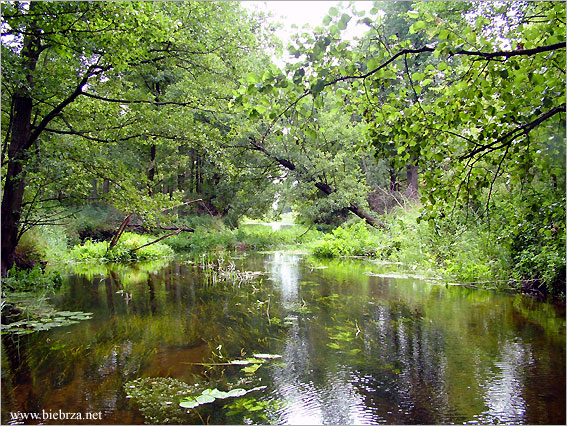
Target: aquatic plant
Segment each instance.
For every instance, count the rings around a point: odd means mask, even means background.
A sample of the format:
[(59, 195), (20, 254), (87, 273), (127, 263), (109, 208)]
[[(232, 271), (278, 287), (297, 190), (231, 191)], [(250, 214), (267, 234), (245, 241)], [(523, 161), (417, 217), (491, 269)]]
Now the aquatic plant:
[[(223, 385), (227, 390), (219, 390), (219, 383), (211, 382), (204, 382), (200, 376), (195, 376), (195, 382), (191, 385), (173, 378), (139, 378), (126, 383), (124, 387), (128, 398), (134, 399), (148, 422), (163, 424), (188, 423), (187, 416), (199, 416), (204, 423), (204, 420), (196, 409), (201, 406), (212, 404), (218, 401), (242, 397), (253, 392), (265, 390), (267, 386), (256, 386), (248, 389), (242, 386), (252, 383), (249, 377), (239, 379), (235, 376), (233, 381)], [(249, 376), (254, 374), (265, 362), (281, 358), (281, 355), (269, 354), (255, 354), (250, 358), (229, 360), (226, 362), (190, 363), (194, 365), (201, 365), (205, 367), (220, 366), (246, 366), (240, 370)], [(250, 400), (245, 404), (232, 405), (226, 404), (224, 408), (230, 408), (231, 415), (246, 413)], [(256, 404), (254, 411), (261, 410), (265, 404)], [(223, 371), (220, 376), (225, 376)]]
[(78, 323), (79, 321), (91, 319), (93, 314), (89, 312), (73, 311), (58, 311), (43, 297), (32, 297), (28, 294), (17, 293), (9, 295), (3, 302), (2, 307), (2, 316), (7, 323), (1, 325), (2, 334), (6, 334), (10, 333), (19, 335), (32, 333), (40, 331), (45, 331), (56, 327), (60, 327)]
[(186, 398), (179, 403), (180, 408), (192, 409), (201, 405), (211, 403), (218, 399), (234, 398), (246, 395), (248, 393), (265, 389), (267, 386), (260, 386), (248, 390), (241, 388), (234, 388), (227, 392), (221, 391), (216, 388), (203, 390), (200, 395)]
[(3, 291), (8, 290), (14, 292), (27, 292), (53, 290), (60, 288), (62, 283), (62, 278), (58, 271), (53, 271), (45, 272), (39, 265), (27, 270), (21, 269), (14, 267), (10, 270), (9, 270), (7, 275), (2, 281), (3, 286), (2, 287)]

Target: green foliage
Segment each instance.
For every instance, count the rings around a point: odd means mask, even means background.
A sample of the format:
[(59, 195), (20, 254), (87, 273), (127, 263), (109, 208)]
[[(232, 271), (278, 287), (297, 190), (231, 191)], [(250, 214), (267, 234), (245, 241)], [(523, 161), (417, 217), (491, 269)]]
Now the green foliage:
[(325, 234), (322, 239), (317, 240), (310, 245), (311, 250), (315, 256), (322, 257), (357, 256), (376, 256), (376, 248), (379, 244), (380, 239), (378, 235), (370, 231), (365, 223), (360, 221), (347, 225), (338, 227), (329, 234)]
[(536, 179), (521, 193), (501, 191), (495, 201), (493, 227), (498, 229), (498, 242), (508, 248), (514, 268), (514, 273), (518, 278), (528, 281), (534, 281), (535, 287), (545, 287), (554, 294), (565, 294), (565, 235), (565, 193), (550, 182), (542, 182)]
[(108, 251), (109, 241), (95, 242), (88, 240), (83, 244), (74, 246), (71, 250), (69, 256), (74, 261), (83, 262), (87, 261), (118, 262), (129, 262), (166, 257), (173, 255), (173, 249), (160, 241), (137, 250), (134, 250), (155, 240), (155, 237), (146, 235), (140, 235), (128, 232), (125, 232), (121, 237), (117, 245)]
[(14, 266), (3, 280), (3, 291), (28, 292), (34, 292), (60, 289), (62, 282), (62, 276), (56, 271), (45, 272), (40, 266), (36, 266), (28, 270), (22, 270)]
[(3, 320), (2, 329), (2, 334), (13, 334), (20, 335), (49, 330), (56, 327), (60, 327), (78, 323), (79, 321), (91, 319), (93, 314), (88, 312), (57, 311), (44, 297), (37, 294), (31, 295), (28, 293), (10, 293), (3, 299), (2, 306), (2, 316)]
[(288, 247), (309, 242), (319, 235), (318, 231), (299, 225), (284, 227), (276, 231), (269, 226), (257, 224), (258, 225), (242, 225), (233, 231), (222, 226), (218, 229), (211, 229), (211, 227), (197, 226), (194, 233), (182, 233), (167, 239), (166, 243), (178, 252), (202, 252), (216, 249), (243, 250), (267, 250), (277, 248)]
[(53, 328), (75, 324), (82, 320), (87, 320), (91, 319), (91, 313), (64, 311), (59, 311), (50, 316), (32, 319), (29, 318), (16, 321), (2, 326), (2, 334), (15, 334), (15, 335), (30, 334), (36, 332), (49, 330)]
[(266, 389), (266, 385), (248, 390), (241, 388), (234, 388), (227, 392), (216, 389), (204, 389), (201, 394), (197, 396), (183, 398), (179, 404), (180, 408), (191, 409), (199, 406), (199, 405), (211, 403), (218, 399), (235, 398), (240, 397), (254, 391)]
[[(196, 409), (201, 406), (208, 406), (220, 400), (239, 398), (253, 392), (264, 390), (267, 386), (258, 386), (248, 389), (243, 388), (231, 383), (225, 384), (228, 389), (224, 391), (219, 390), (216, 386), (212, 387), (199, 378), (195, 378), (195, 383), (191, 385), (173, 378), (153, 378), (139, 378), (126, 383), (124, 387), (129, 398), (134, 399), (148, 422), (164, 424), (174, 423), (179, 424), (185, 424), (189, 416), (200, 415)], [(233, 368), (243, 365), (248, 365), (240, 370), (248, 375), (252, 375), (262, 364), (270, 360), (281, 358), (281, 355), (265, 354), (255, 354), (252, 358), (238, 359), (216, 363), (205, 363), (201, 364), (208, 367), (223, 366), (227, 368)], [(226, 404), (225, 408), (230, 409), (230, 415), (241, 414), (247, 414), (248, 401), (245, 408), (239, 404)], [(258, 411), (265, 407), (261, 404), (256, 404), (256, 408), (251, 411)], [(236, 383), (243, 384), (249, 382), (249, 379), (239, 379)], [(221, 374), (224, 376), (224, 369)]]
[(72, 241), (76, 244), (87, 240), (98, 241), (108, 240), (112, 236), (119, 224), (123, 220), (124, 215), (106, 205), (87, 205), (80, 209), (67, 224), (65, 227)]
[[(564, 295), (565, 250), (564, 211), (560, 205), (546, 204), (557, 211), (556, 221), (547, 225), (540, 220), (548, 215), (537, 204), (527, 207), (525, 201), (512, 194), (498, 211), (504, 215), (499, 222), (493, 220), (490, 232), (482, 221), (466, 220), (464, 213), (456, 212), (454, 217), (438, 218), (431, 221), (419, 220), (422, 213), (418, 208), (400, 209), (385, 217), (389, 231), (370, 229), (361, 222), (339, 227), (307, 246), (316, 257), (367, 256), (387, 262), (400, 263), (411, 269), (431, 273), (451, 281), (477, 283), (481, 286), (504, 288), (521, 288), (529, 284), (528, 288), (533, 286), (532, 279), (536, 283), (535, 287), (542, 293), (548, 292), (558, 296)], [(528, 216), (521, 208), (528, 208), (534, 213), (529, 221), (525, 221)]]
[(128, 382), (123, 386), (129, 398), (134, 399), (144, 417), (149, 424), (185, 424), (187, 416), (184, 409), (179, 406), (180, 399), (194, 391), (194, 387), (182, 381), (173, 378), (149, 377), (151, 378), (138, 379)]

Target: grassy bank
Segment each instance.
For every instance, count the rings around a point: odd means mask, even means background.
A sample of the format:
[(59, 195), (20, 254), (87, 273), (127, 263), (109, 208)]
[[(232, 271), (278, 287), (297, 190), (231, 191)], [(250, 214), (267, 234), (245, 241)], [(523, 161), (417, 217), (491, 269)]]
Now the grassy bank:
[[(227, 250), (237, 252), (282, 249), (299, 249), (321, 258), (348, 256), (363, 256), (387, 262), (400, 263), (413, 270), (419, 270), (453, 282), (475, 283), (480, 286), (532, 290), (564, 297), (565, 277), (565, 256), (564, 235), (545, 232), (540, 235), (520, 227), (513, 223), (494, 223), (491, 230), (484, 223), (459, 217), (450, 217), (429, 221), (419, 221), (419, 207), (394, 210), (382, 218), (387, 229), (374, 229), (359, 220), (353, 219), (330, 232), (324, 233), (300, 224), (275, 230), (259, 223), (243, 225), (236, 229), (227, 228), (222, 220), (209, 217), (189, 217), (181, 226), (194, 228), (195, 232), (184, 232), (138, 250), (134, 250), (165, 234), (145, 235), (125, 233), (116, 247), (108, 251), (108, 241), (78, 240), (79, 232), (55, 227), (44, 227), (27, 233), (22, 240), (20, 251), (22, 258), (27, 258), (33, 274), (37, 275), (37, 264), (69, 262), (130, 262), (167, 257), (177, 253), (198, 253)], [(29, 282), (20, 270), (9, 275), (11, 282)], [(103, 231), (89, 221), (89, 236), (107, 233), (108, 224)], [(79, 221), (81, 233), (86, 228), (83, 221)]]
[[(309, 252), (318, 257), (365, 256), (389, 262), (397, 262), (430, 272), (449, 281), (471, 283), (486, 287), (510, 288), (548, 293), (564, 298), (565, 278), (565, 248), (560, 235), (555, 238), (535, 238), (518, 247), (509, 227), (494, 225), (490, 231), (484, 223), (470, 221), (466, 222), (461, 218), (445, 218), (434, 221), (419, 221), (419, 208), (413, 208), (396, 210), (384, 218), (388, 229), (372, 229), (360, 221), (352, 221), (308, 244)], [(526, 239), (526, 234), (520, 234), (522, 238)]]

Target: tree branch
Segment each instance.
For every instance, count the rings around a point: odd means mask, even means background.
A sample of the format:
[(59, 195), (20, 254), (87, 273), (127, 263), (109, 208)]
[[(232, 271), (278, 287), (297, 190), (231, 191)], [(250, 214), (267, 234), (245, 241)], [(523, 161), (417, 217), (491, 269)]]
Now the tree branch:
[(60, 114), (65, 107), (75, 101), (78, 96), (84, 93), (82, 90), (88, 82), (90, 78), (112, 68), (113, 66), (109, 65), (105, 67), (91, 66), (70, 95), (61, 102), (50, 112), (45, 116), (31, 134), (29, 139), (23, 149), (25, 150), (30, 148), (35, 141), (53, 119)]
[[(566, 104), (554, 108), (538, 117), (538, 118), (531, 122), (523, 125), (509, 132), (492, 142), (488, 144), (480, 146), (459, 158), (461, 160), (471, 158), (480, 153), (486, 151), (490, 152), (504, 147), (511, 144), (516, 139), (522, 135), (526, 135), (536, 127), (548, 119), (559, 113), (566, 111)], [(502, 144), (499, 146), (495, 145)]]
[(500, 57), (505, 57), (507, 58), (517, 56), (531, 56), (536, 54), (555, 50), (564, 49), (566, 48), (566, 43), (557, 43), (553, 44), (530, 49), (521, 49), (510, 51), (484, 52), (478, 52), (462, 50), (459, 50), (453, 53), (455, 55), (478, 56), (486, 59), (490, 59)]

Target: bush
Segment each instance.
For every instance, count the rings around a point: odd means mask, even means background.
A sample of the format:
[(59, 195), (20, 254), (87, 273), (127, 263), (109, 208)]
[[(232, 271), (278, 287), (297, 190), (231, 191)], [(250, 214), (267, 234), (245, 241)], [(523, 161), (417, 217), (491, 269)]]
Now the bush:
[(91, 261), (98, 260), (104, 262), (129, 262), (170, 256), (174, 253), (171, 247), (161, 242), (155, 243), (137, 250), (134, 250), (156, 239), (156, 237), (125, 232), (121, 237), (117, 245), (110, 250), (108, 248), (110, 243), (108, 241), (98, 242), (94, 242), (88, 239), (84, 244), (74, 246), (70, 253), (70, 259), (77, 261)]
[(315, 256), (320, 257), (359, 256), (366, 256), (375, 257), (382, 238), (378, 230), (371, 232), (368, 227), (364, 222), (360, 221), (355, 223), (338, 227), (328, 234), (325, 234), (322, 239), (317, 240), (310, 245), (310, 249)]
[[(565, 292), (565, 236), (564, 211), (559, 206), (543, 199), (530, 206), (525, 200), (514, 199), (503, 205), (500, 210), (493, 212), (491, 228), (484, 221), (467, 218), (465, 212), (454, 211), (452, 216), (433, 219), (429, 221), (419, 221), (420, 212), (416, 206), (405, 209), (396, 209), (384, 217), (388, 230), (373, 229), (361, 222), (344, 225), (323, 236), (309, 245), (312, 254), (318, 257), (367, 256), (390, 262), (398, 262), (422, 270), (435, 270), (437, 275), (460, 282), (484, 282), (491, 287), (502, 287), (507, 286), (524, 287), (531, 282), (542, 283), (541, 291), (546, 289), (557, 296)], [(552, 219), (545, 219), (542, 206), (556, 209), (546, 215)]]
[(60, 288), (62, 284), (62, 279), (60, 274), (57, 271), (45, 272), (40, 266), (36, 266), (28, 270), (23, 270), (16, 267), (12, 268), (3, 279), (3, 290), (9, 289), (7, 290), (18, 292), (30, 292), (48, 290), (52, 290)]
[(55, 263), (62, 260), (66, 257), (68, 248), (67, 241), (67, 237), (63, 228), (59, 226), (40, 226), (31, 229), (23, 234), (16, 249), (16, 266), (22, 269), (30, 269), (39, 264), (43, 265), (46, 263)]
[(276, 231), (265, 225), (255, 224), (253, 225), (244, 225), (234, 230), (223, 227), (211, 227), (197, 226), (194, 233), (182, 233), (167, 239), (166, 243), (177, 252), (195, 252), (199, 253), (216, 249), (240, 249), (265, 250), (289, 246), (294, 246), (311, 241), (321, 235), (317, 231), (307, 228), (302, 225), (296, 225), (282, 228)]

